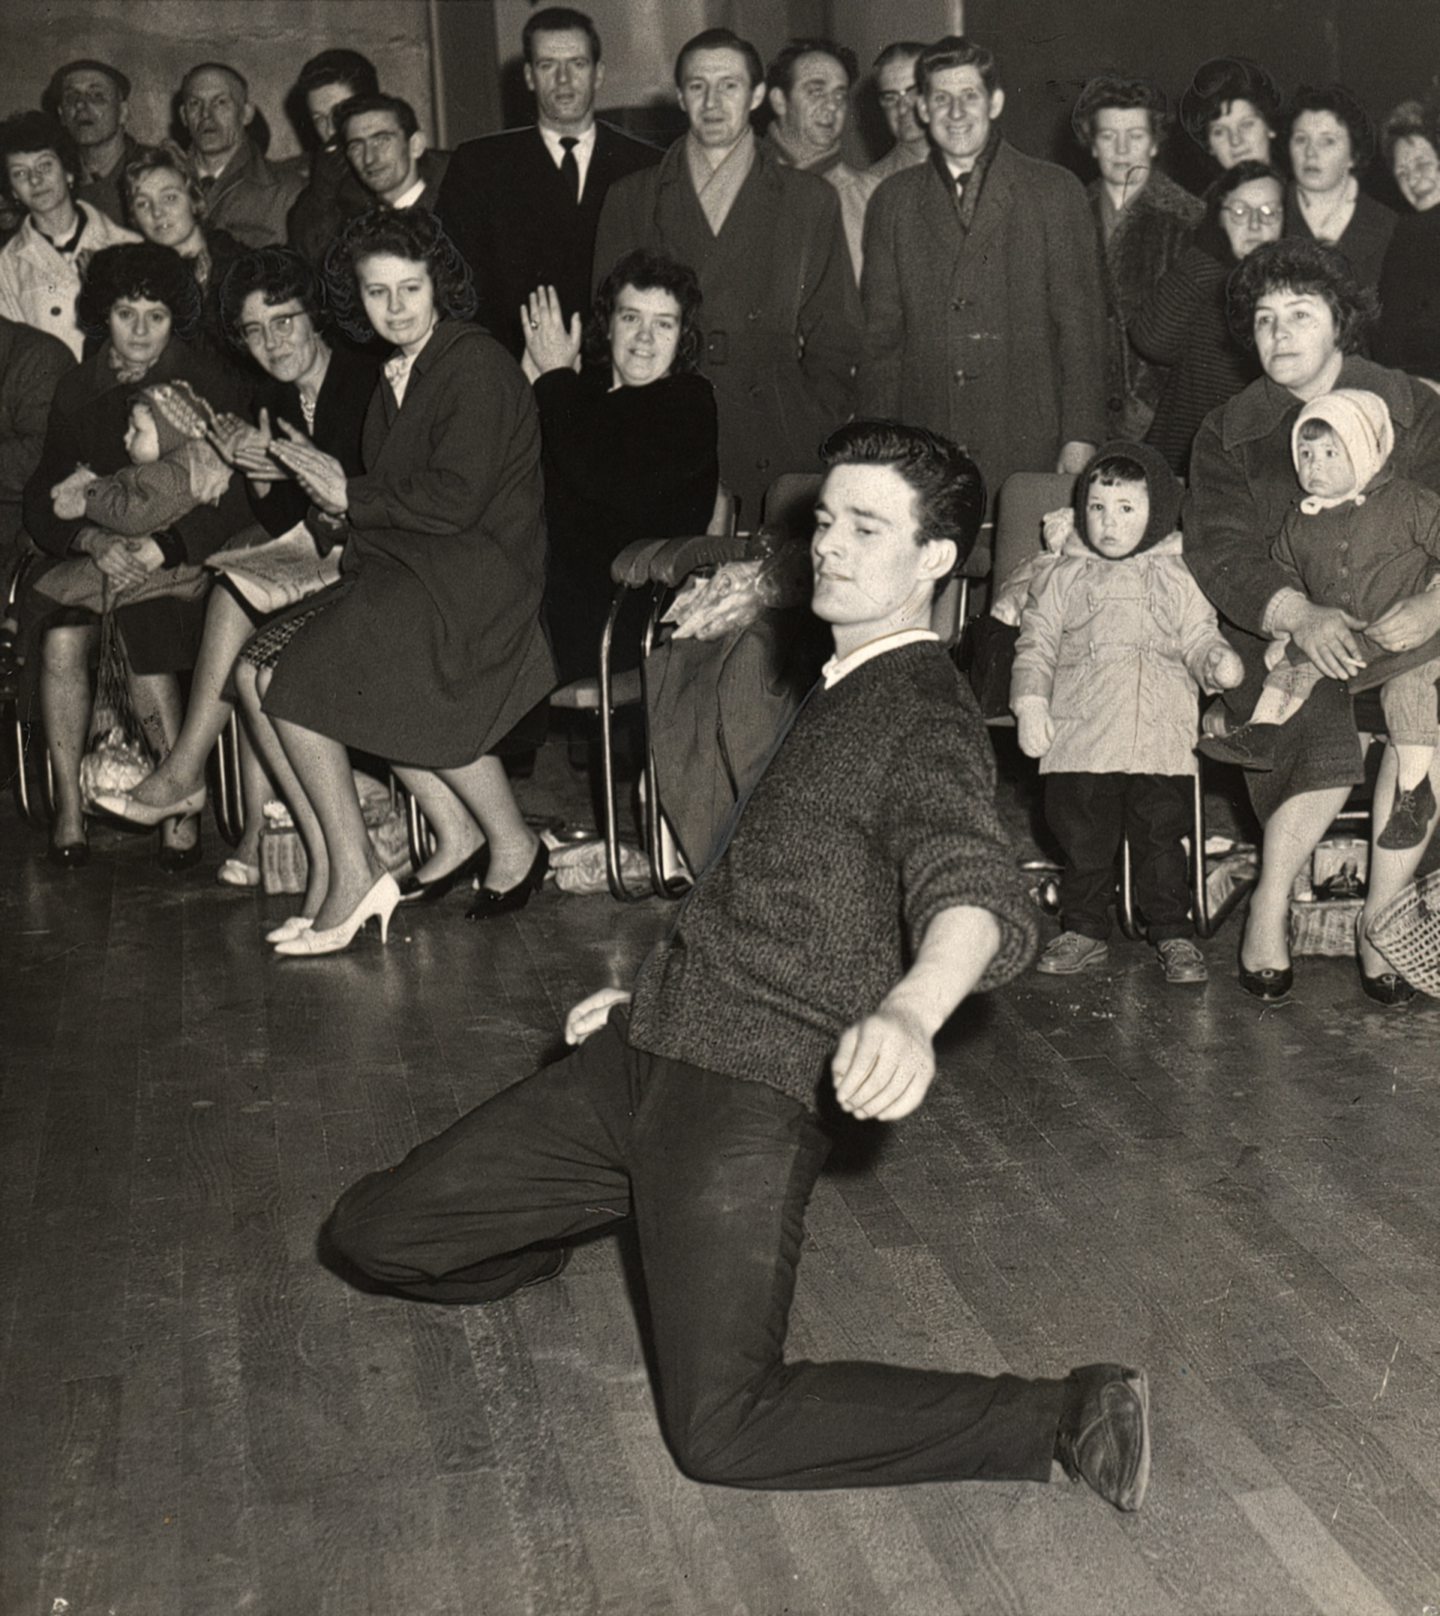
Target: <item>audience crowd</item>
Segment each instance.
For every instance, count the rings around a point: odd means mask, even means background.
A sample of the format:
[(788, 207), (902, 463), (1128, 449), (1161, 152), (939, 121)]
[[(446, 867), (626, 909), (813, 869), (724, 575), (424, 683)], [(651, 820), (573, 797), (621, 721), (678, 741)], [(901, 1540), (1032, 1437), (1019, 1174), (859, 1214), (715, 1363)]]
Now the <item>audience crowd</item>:
[[(1370, 579), (1320, 588), (1272, 549), (1293, 512), (1372, 498), (1387, 480), (1440, 493), (1440, 105), (1411, 100), (1377, 119), (1344, 84), (1283, 86), (1268, 68), (1237, 55), (1201, 63), (1176, 108), (1151, 80), (1107, 72), (1080, 87), (1070, 114), (1080, 178), (1007, 139), (1005, 64), (970, 38), (891, 42), (865, 71), (843, 42), (799, 38), (769, 61), (724, 27), (689, 39), (673, 67), (685, 132), (661, 151), (595, 116), (607, 66), (594, 22), (566, 6), (533, 11), (520, 41), (534, 122), (443, 152), (370, 60), (337, 46), (303, 64), (296, 89), (316, 145), (304, 160), (270, 160), (249, 81), (233, 63), (197, 62), (175, 98), (182, 139), (144, 141), (128, 126), (133, 64), (80, 59), (57, 68), (41, 101), (0, 121), (11, 230), (0, 249), (0, 557), (8, 592), (0, 655), (6, 693), (43, 727), (55, 781), (50, 860), (83, 866), (92, 808), (159, 829), (167, 869), (197, 862), (206, 755), (236, 710), (242, 715), (246, 826), (219, 879), (258, 885), (260, 802), (282, 797), (307, 848), (309, 881), (298, 913), (270, 936), (282, 954), (333, 953), (403, 900), (434, 901), (464, 881), (477, 921), (522, 906), (544, 881), (549, 853), (518, 810), (502, 756), (560, 684), (594, 675), (613, 557), (631, 540), (702, 533), (728, 511), (755, 529), (778, 476), (821, 471), (820, 444), (847, 420), (894, 420), (944, 436), (980, 465), (990, 510), (1012, 472), (1077, 477), (1071, 524), (1031, 590), (1014, 695), (1023, 749), (1041, 758), (1063, 857), (1062, 934), (1040, 968), (1078, 971), (1102, 958), (1111, 868), (1122, 823), (1141, 850), (1143, 897), (1168, 981), (1204, 979), (1176, 869), (1200, 689), (1221, 697), (1203, 720), (1209, 735), (1243, 732), (1269, 667), (1303, 660), (1317, 684), (1247, 777), (1264, 830), (1262, 875), (1241, 948), (1241, 983), (1264, 999), (1289, 991), (1289, 888), (1362, 767), (1360, 734), (1387, 732), (1366, 659), (1418, 655), (1440, 628), (1440, 550), (1370, 619)], [(1356, 943), (1365, 992), (1393, 1004), (1412, 992), (1367, 940), (1364, 922), (1411, 878), (1436, 820), (1431, 773), (1396, 767), (1392, 744), (1381, 767), (1369, 892)], [(96, 651), (111, 610), (154, 771), (124, 790), (82, 794)], [(350, 767), (355, 752), (383, 761), (415, 796), (434, 835), (430, 859), (398, 883), (371, 844)], [(1315, 494), (1292, 436), (1303, 412), (1319, 440), (1355, 461), (1355, 421), (1385, 424), (1343, 491)], [(263, 597), (228, 559), (266, 544), (317, 586)], [(874, 94), (894, 144), (872, 167), (852, 162), (846, 128), (860, 94)], [(1202, 196), (1165, 172), (1174, 123), (1212, 165)], [(1401, 212), (1373, 195), (1377, 158), (1394, 181)], [(1116, 736), (1119, 721), (1145, 727), (1143, 746)]]

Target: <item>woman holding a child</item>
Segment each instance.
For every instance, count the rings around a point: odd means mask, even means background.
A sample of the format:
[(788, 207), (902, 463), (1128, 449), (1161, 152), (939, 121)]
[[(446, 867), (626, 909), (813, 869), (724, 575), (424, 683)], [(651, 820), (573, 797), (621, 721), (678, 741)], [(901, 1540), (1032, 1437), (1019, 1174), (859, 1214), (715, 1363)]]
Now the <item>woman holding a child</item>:
[[(1410, 653), (1440, 631), (1440, 590), (1425, 589), (1401, 599), (1368, 624), (1341, 606), (1319, 604), (1303, 593), (1270, 550), (1303, 497), (1296, 467), (1294, 429), (1305, 406), (1339, 389), (1365, 391), (1382, 401), (1393, 433), (1388, 475), (1440, 492), (1440, 398), (1424, 384), (1358, 356), (1355, 351), (1375, 306), (1339, 252), (1312, 241), (1284, 240), (1258, 248), (1234, 271), (1229, 288), (1231, 322), (1237, 334), (1254, 340), (1264, 375), (1208, 417), (1196, 438), (1191, 465), (1192, 504), (1186, 527), (1186, 562), (1221, 614), (1227, 635), (1243, 657), (1247, 678), (1224, 698), (1228, 726), (1235, 730), (1250, 718), (1266, 674), (1266, 647), (1282, 634), (1325, 676), (1292, 719), (1279, 727), (1266, 767), (1247, 774), (1251, 797), (1264, 826), (1263, 861), (1240, 950), (1240, 981), (1260, 999), (1281, 999), (1294, 983), (1287, 939), (1292, 884), (1364, 772), (1359, 733), (1383, 727), (1375, 693), (1353, 698), (1345, 684), (1365, 663), (1359, 630), (1386, 653)], [(1370, 997), (1388, 1005), (1406, 1002), (1414, 992), (1369, 942), (1365, 926), (1412, 878), (1434, 827), (1433, 806), (1414, 846), (1372, 846), (1366, 902), (1357, 940), (1362, 986)], [(1397, 805), (1395, 748), (1388, 745), (1377, 782), (1373, 817), (1377, 844)]]

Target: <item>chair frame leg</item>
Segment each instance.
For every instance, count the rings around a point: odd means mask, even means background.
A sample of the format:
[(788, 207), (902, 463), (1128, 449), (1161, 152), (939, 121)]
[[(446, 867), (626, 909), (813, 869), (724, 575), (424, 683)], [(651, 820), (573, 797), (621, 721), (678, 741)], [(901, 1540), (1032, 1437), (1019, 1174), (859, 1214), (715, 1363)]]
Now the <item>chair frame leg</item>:
[[(615, 628), (628, 591), (622, 587), (614, 596), (602, 633), (599, 650), (599, 713), (601, 728), (602, 772), (604, 807), (604, 832), (607, 882), (613, 897), (621, 903), (639, 902), (652, 894), (645, 890), (632, 891), (625, 884), (620, 861), (619, 815), (616, 797), (612, 652)], [(647, 732), (647, 760), (649, 751)]]

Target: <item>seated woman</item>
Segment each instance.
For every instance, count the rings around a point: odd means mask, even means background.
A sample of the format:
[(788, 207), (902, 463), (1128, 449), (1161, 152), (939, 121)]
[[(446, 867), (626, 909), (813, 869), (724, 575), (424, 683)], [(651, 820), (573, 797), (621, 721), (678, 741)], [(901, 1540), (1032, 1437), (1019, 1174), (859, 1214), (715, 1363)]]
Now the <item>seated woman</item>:
[[(50, 555), (89, 554), (117, 587), (140, 582), (161, 567), (202, 561), (251, 522), (249, 508), (236, 478), (216, 506), (203, 502), (169, 530), (139, 543), (54, 512), (51, 489), (82, 464), (104, 477), (128, 464), (125, 442), (133, 394), (142, 386), (183, 380), (216, 409), (233, 409), (240, 401), (233, 372), (186, 343), (200, 321), (200, 294), (186, 266), (171, 251), (141, 242), (104, 249), (89, 263), (77, 310), (87, 330), (104, 339), (97, 351), (62, 379), (55, 393), (40, 461), (25, 488), (25, 529)], [(28, 636), (41, 638), (39, 699), (55, 781), (55, 816), (50, 853), (51, 861), (74, 868), (89, 855), (78, 780), (90, 713), (89, 663), (99, 631), (93, 612), (52, 608), (43, 601), (43, 567), (31, 568), (23, 611)], [(118, 609), (138, 711), (152, 716), (148, 734), (154, 751), (163, 756), (180, 728), (180, 699), (175, 674), (193, 667), (204, 618), (204, 600), (160, 597)], [(197, 802), (167, 817), (162, 832), (161, 864), (168, 869), (188, 868), (199, 857)]]
[[(245, 475), (253, 519), (275, 537), (304, 521), (310, 503), (298, 484), (269, 452), (278, 423), (288, 423), (355, 476), (362, 470), (361, 441), (365, 412), (379, 376), (378, 361), (329, 335), (319, 277), (296, 252), (271, 246), (247, 252), (235, 261), (220, 292), (219, 314), (230, 345), (251, 358), (262, 374), (248, 404), (253, 426), (234, 414), (223, 420), (214, 442), (228, 461)], [(110, 810), (139, 823), (153, 823), (203, 795), (205, 760), (235, 708), (230, 676), (237, 656), (262, 619), (229, 582), (221, 581), (212, 589), (185, 719), (174, 747), (156, 771)], [(316, 909), (324, 888), (323, 839), (266, 724), (258, 737), (265, 761), (255, 754), (249, 725), (242, 734), (242, 779), (246, 812), (242, 839), (220, 869), (220, 880), (233, 885), (258, 884), (261, 805), (278, 790), (285, 796), (311, 853)]]
[(555, 683), (541, 621), (545, 552), (539, 425), (531, 393), (519, 368), (493, 339), (467, 321), (476, 301), (465, 264), (432, 213), (372, 212), (350, 222), (327, 257), (326, 284), (338, 323), (359, 341), (372, 331), (395, 346), (365, 419), (363, 476), (347, 476), (340, 462), (291, 433), (273, 441), (270, 452), (293, 472), (324, 523), (347, 536), (343, 576), (334, 590), (273, 626), (246, 648), (246, 660), (266, 668), (263, 707), (319, 820), (328, 856), (328, 887), (310, 928), (276, 947), (286, 954), (322, 954), (343, 949), (371, 916), (379, 918), (383, 941), (400, 889), (380, 866), (367, 837), (346, 749), (352, 746), (392, 760), (408, 783), (434, 778), (472, 814), (489, 847), (486, 882), (471, 913), (481, 918), (520, 907), (545, 878), (547, 850), (522, 819), (493, 746)]
[(1392, 112), (1380, 134), (1383, 154), (1400, 191), (1412, 211), (1400, 215), (1382, 266), (1379, 287), (1381, 314), (1372, 338), (1372, 354), (1378, 362), (1417, 374), (1440, 385), (1440, 206), (1440, 102), (1432, 100), (1428, 105), (1415, 101), (1403, 103)]
[(1200, 64), (1180, 103), (1180, 120), (1193, 141), (1225, 171), (1244, 161), (1274, 163), (1282, 95), (1274, 76), (1258, 63), (1244, 57), (1218, 57)]
[(226, 352), (220, 316), (220, 290), (228, 269), (247, 249), (239, 240), (221, 228), (204, 223), (205, 197), (182, 152), (169, 144), (137, 148), (126, 162), (120, 185), (131, 224), (149, 241), (176, 251), (190, 266), (202, 295), (204, 336), (218, 351)]
[[(1222, 615), (1227, 636), (1245, 660), (1246, 681), (1224, 698), (1233, 726), (1249, 715), (1263, 682), (1265, 637), (1284, 631), (1326, 678), (1277, 741), (1274, 772), (1247, 775), (1247, 787), (1264, 827), (1262, 868), (1250, 905), (1240, 956), (1240, 985), (1263, 1000), (1284, 997), (1294, 984), (1287, 940), (1292, 883), (1365, 771), (1356, 726), (1377, 731), (1383, 723), (1373, 693), (1353, 700), (1342, 683), (1362, 665), (1352, 617), (1343, 610), (1315, 605), (1296, 590), (1269, 550), (1296, 498), (1290, 434), (1306, 403), (1337, 388), (1365, 389), (1382, 397), (1394, 426), (1393, 473), (1440, 492), (1440, 398), (1422, 382), (1358, 356), (1355, 351), (1375, 305), (1339, 252), (1310, 241), (1281, 240), (1253, 251), (1230, 278), (1230, 312), (1236, 334), (1251, 333), (1264, 375), (1208, 417), (1197, 437), (1191, 461), (1191, 504), (1186, 527), (1186, 563)], [(1369, 943), (1365, 924), (1412, 879), (1434, 827), (1432, 821), (1415, 847), (1392, 851), (1376, 843), (1395, 802), (1397, 771), (1393, 747), (1387, 746), (1375, 790), (1367, 895), (1357, 937), (1362, 989), (1386, 1005), (1406, 1002), (1415, 992)], [(1371, 639), (1389, 652), (1409, 651), (1440, 630), (1440, 588), (1403, 599), (1365, 627)]]
[(1194, 436), (1210, 411), (1237, 393), (1261, 372), (1252, 348), (1237, 341), (1228, 324), (1225, 285), (1236, 263), (1265, 242), (1277, 240), (1282, 232), (1284, 183), (1278, 171), (1266, 164), (1247, 159), (1226, 170), (1208, 190), (1206, 220), (1194, 239), (1152, 290), (1129, 327), (1130, 340), (1141, 355), (1165, 369), (1157, 411), (1144, 440), (1159, 450), (1177, 475), (1186, 476)]
[(1287, 195), (1285, 234), (1335, 247), (1344, 254), (1360, 287), (1373, 290), (1378, 287), (1382, 265), (1397, 221), (1393, 211), (1360, 190), (1360, 180), (1376, 154), (1374, 128), (1364, 106), (1344, 85), (1333, 84), (1318, 88), (1301, 86), (1289, 107), (1289, 155), (1295, 179)]
[(561, 682), (595, 675), (598, 645), (614, 591), (609, 568), (616, 555), (633, 540), (704, 533), (714, 508), (718, 485), (717, 412), (711, 383), (698, 373), (700, 288), (693, 270), (665, 256), (639, 249), (618, 260), (598, 290), (584, 342), (589, 367), (580, 371), (581, 335), (578, 315), (567, 331), (553, 287), (539, 288), (521, 314), (542, 432), (547, 533), (550, 550), (545, 606)]

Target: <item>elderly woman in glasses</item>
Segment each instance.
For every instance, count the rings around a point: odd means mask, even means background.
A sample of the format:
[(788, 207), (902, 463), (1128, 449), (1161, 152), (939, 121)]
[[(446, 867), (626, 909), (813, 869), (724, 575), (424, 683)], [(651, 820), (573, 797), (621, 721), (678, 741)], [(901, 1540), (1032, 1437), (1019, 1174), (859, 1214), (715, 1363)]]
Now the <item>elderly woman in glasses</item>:
[(1440, 102), (1432, 100), (1427, 106), (1417, 101), (1404, 102), (1392, 112), (1381, 132), (1382, 153), (1410, 210), (1399, 217), (1382, 267), (1380, 282), (1381, 315), (1371, 342), (1375, 359), (1440, 383), (1440, 205)]

